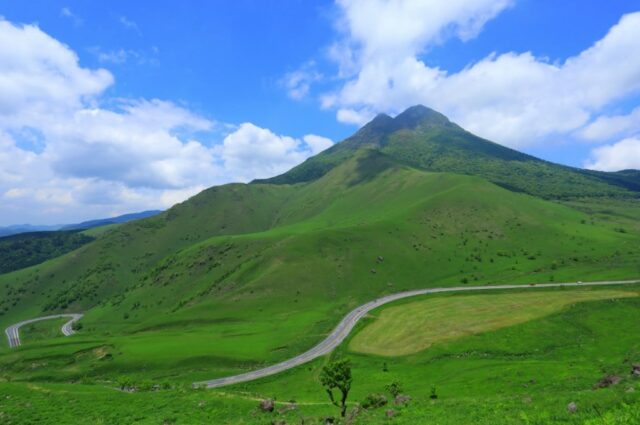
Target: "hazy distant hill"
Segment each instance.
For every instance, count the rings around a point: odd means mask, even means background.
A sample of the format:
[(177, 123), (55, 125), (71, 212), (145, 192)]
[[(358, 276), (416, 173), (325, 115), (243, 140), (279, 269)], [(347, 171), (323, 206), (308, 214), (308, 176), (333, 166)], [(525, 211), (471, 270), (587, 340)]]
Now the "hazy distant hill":
[(99, 219), (87, 221), (81, 223), (62, 225), (33, 225), (29, 224), (13, 225), (4, 227), (0, 227), (0, 237), (24, 233), (31, 232), (41, 232), (63, 230), (68, 230), (87, 229), (109, 224), (124, 223), (130, 221), (150, 217), (163, 212), (159, 210), (150, 210), (142, 212), (127, 214), (111, 218)]

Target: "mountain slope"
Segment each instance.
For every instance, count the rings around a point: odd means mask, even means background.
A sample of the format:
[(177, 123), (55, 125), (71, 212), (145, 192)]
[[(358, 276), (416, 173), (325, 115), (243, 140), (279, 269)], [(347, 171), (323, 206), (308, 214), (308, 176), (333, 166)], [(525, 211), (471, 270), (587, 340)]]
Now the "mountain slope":
[(256, 180), (255, 183), (292, 184), (315, 180), (350, 157), (362, 147), (376, 149), (403, 163), (428, 171), (447, 172), (480, 176), (511, 190), (524, 192), (545, 198), (606, 197), (625, 197), (636, 198), (640, 196), (640, 178), (637, 171), (608, 173), (577, 169), (547, 162), (477, 137), (451, 122), (444, 115), (423, 106), (413, 106), (394, 118), (381, 114), (351, 137), (279, 176), (270, 179)]
[[(0, 326), (45, 313), (84, 311), (84, 332), (56, 347), (58, 359), (48, 359), (48, 368), (28, 368), (50, 348), (34, 346), (24, 358), (18, 353), (0, 357), (0, 367), (25, 378), (51, 377), (52, 368), (59, 380), (88, 375), (108, 379), (124, 374), (182, 379), (191, 381), (229, 374), (287, 358), (316, 343), (346, 311), (361, 303), (382, 294), (420, 287), (467, 284), (632, 277), (639, 273), (637, 259), (640, 252), (639, 230), (626, 223), (592, 220), (589, 215), (558, 204), (503, 189), (478, 177), (428, 172), (413, 168), (365, 144), (354, 155), (312, 182), (297, 185), (235, 184), (211, 188), (158, 216), (123, 225), (74, 252), (35, 267), (0, 276)], [(63, 360), (103, 346), (112, 356), (108, 363), (85, 355), (70, 366)]]

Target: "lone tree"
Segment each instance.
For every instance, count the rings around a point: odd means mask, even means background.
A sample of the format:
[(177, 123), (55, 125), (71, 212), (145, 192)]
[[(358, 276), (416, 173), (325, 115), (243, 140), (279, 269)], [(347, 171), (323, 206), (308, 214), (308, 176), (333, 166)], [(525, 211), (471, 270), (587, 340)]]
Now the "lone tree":
[[(320, 377), (321, 383), (325, 389), (332, 403), (341, 409), (341, 416), (344, 417), (346, 413), (346, 401), (351, 387), (352, 379), (350, 362), (346, 359), (339, 359), (323, 367)], [(341, 394), (340, 402), (336, 401), (333, 390), (337, 388)]]

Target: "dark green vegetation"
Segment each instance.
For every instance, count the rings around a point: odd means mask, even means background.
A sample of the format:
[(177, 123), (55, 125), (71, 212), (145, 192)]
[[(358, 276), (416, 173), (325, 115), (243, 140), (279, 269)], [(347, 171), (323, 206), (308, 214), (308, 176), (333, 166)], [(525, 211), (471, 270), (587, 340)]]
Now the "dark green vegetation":
[(44, 232), (24, 233), (0, 238), (0, 273), (6, 273), (44, 262), (49, 259), (60, 256), (94, 240), (94, 238), (75, 231), (62, 231), (58, 232)]
[[(145, 388), (170, 383), (169, 387), (245, 371), (289, 358), (318, 343), (349, 310), (380, 295), (420, 287), (635, 278), (640, 275), (640, 209), (636, 173), (593, 173), (550, 164), (478, 139), (431, 111), (415, 108), (395, 119), (380, 117), (344, 142), (269, 183), (233, 184), (211, 188), (160, 215), (114, 227), (75, 251), (33, 267), (0, 276), (0, 324), (2, 328), (19, 320), (60, 312), (85, 312), (80, 333), (72, 337), (33, 340), (17, 350), (0, 349), (0, 375), (8, 381), (2, 389), (17, 394), (11, 401), (2, 400), (0, 411), (14, 415), (24, 409), (24, 392), (34, 385), (31, 416), (39, 418), (70, 390), (77, 401), (54, 414), (64, 423), (75, 409), (84, 410), (87, 422), (128, 423), (137, 414), (148, 423), (173, 422), (270, 423), (272, 417), (251, 415), (257, 403), (243, 392), (300, 402), (300, 408), (286, 414), (289, 421), (301, 415), (336, 415), (317, 377), (326, 358), (269, 379), (221, 390), (198, 392), (176, 388), (131, 394), (114, 391), (119, 382), (134, 382)], [(477, 418), (476, 423), (497, 423), (494, 418), (539, 418), (528, 423), (543, 423), (545, 413), (561, 422), (597, 417), (594, 408), (625, 412), (622, 401), (635, 402), (635, 393), (625, 393), (632, 380), (595, 392), (591, 385), (610, 370), (620, 373), (637, 359), (638, 300), (584, 302), (549, 316), (449, 342), (407, 356), (387, 358), (340, 352), (351, 360), (353, 372), (352, 401), (362, 401), (368, 394), (380, 394), (395, 379), (413, 399), (394, 420), (417, 424), (436, 417), (442, 423), (464, 423), (464, 418)], [(362, 412), (362, 424), (384, 420), (384, 408)], [(574, 399), (581, 406), (576, 415), (568, 416), (565, 405)], [(87, 415), (93, 396), (101, 403)], [(430, 397), (436, 386), (437, 402)]]
[[(340, 408), (341, 417), (344, 417), (347, 409), (347, 399), (351, 388), (352, 380), (352, 376), (351, 367), (349, 361), (345, 359), (338, 359), (324, 366), (320, 375), (320, 382), (325, 389), (332, 404)], [(339, 393), (339, 398), (334, 394), (334, 390)]]

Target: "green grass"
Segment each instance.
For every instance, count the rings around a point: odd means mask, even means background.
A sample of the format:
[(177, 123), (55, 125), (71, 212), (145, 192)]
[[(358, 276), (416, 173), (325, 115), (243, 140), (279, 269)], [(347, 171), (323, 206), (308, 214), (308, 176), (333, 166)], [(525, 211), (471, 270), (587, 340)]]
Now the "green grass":
[[(391, 423), (484, 424), (546, 424), (550, 423), (581, 424), (588, 419), (596, 420), (604, 412), (618, 409), (624, 412), (623, 402), (632, 406), (637, 417), (640, 408), (640, 380), (630, 377), (631, 364), (640, 360), (640, 345), (636, 334), (630, 331), (640, 319), (640, 297), (581, 302), (554, 313), (512, 326), (441, 342), (415, 354), (391, 358), (350, 352), (351, 342), (360, 336), (358, 331), (333, 356), (347, 356), (352, 361), (354, 373), (352, 401), (361, 401), (369, 393), (385, 393), (385, 385), (398, 380), (413, 399), (409, 406), (399, 409), (401, 415)], [(239, 392), (286, 400), (323, 401), (326, 396), (320, 389), (318, 378), (320, 370), (326, 359), (322, 359), (272, 378), (229, 388)], [(592, 386), (606, 374), (616, 374), (622, 378), (621, 384), (597, 390)], [(364, 413), (361, 423), (385, 423), (384, 408)], [(576, 289), (556, 289), (544, 292), (550, 302)], [(453, 302), (468, 295), (443, 295), (430, 296), (434, 300)], [(572, 415), (565, 410), (570, 401), (578, 403), (579, 411)], [(432, 386), (436, 387), (438, 398), (435, 402), (429, 398)], [(372, 318), (357, 327), (360, 331), (376, 320)], [(637, 293), (638, 287), (620, 290)], [(514, 296), (519, 292), (505, 291), (505, 295)], [(458, 317), (452, 314), (450, 321), (457, 322)], [(398, 305), (413, 304), (409, 299)], [(606, 292), (611, 289), (593, 289)]]
[(551, 293), (540, 291), (534, 291), (526, 293), (513, 293), (459, 296), (461, 297), (426, 299), (383, 309), (372, 323), (363, 329), (351, 341), (349, 349), (355, 352), (394, 357), (417, 353), (426, 349), (435, 344), (522, 323), (557, 312), (567, 306), (580, 302), (603, 299), (616, 299), (640, 295), (640, 293), (621, 290), (605, 290), (595, 291), (586, 289)]
[[(397, 380), (412, 399), (406, 407), (389, 406), (359, 413), (354, 424), (392, 423), (397, 424), (433, 423), (438, 424), (536, 424), (633, 423), (640, 413), (640, 381), (629, 376), (630, 364), (640, 359), (640, 347), (636, 333), (632, 331), (640, 318), (640, 297), (580, 302), (553, 313), (519, 324), (442, 342), (418, 353), (392, 358), (354, 353), (349, 350), (350, 340), (341, 346), (335, 356), (346, 356), (352, 361), (354, 378), (350, 410), (369, 393), (385, 393), (385, 385)], [(113, 390), (114, 383), (96, 383), (84, 378), (74, 384), (42, 382), (0, 382), (0, 390), (4, 396), (0, 401), (3, 423), (38, 423), (49, 424), (72, 423), (147, 424), (176, 423), (266, 424), (282, 419), (290, 423), (317, 423), (321, 417), (337, 415), (337, 409), (329, 403), (318, 381), (319, 370), (328, 359), (323, 358), (284, 373), (257, 381), (216, 390), (198, 391), (181, 387), (164, 390), (128, 393)], [(290, 400), (297, 401), (297, 409), (286, 413), (261, 413), (257, 411), (258, 399), (269, 397), (278, 400), (278, 410)], [(618, 385), (597, 390), (592, 387), (604, 374), (617, 374), (623, 379)], [(570, 293), (577, 296), (585, 290), (567, 288), (540, 291), (551, 302)], [(461, 294), (441, 294), (428, 297), (433, 300), (453, 303), (470, 296)], [(473, 296), (516, 296), (530, 293), (509, 290)], [(565, 408), (571, 400), (579, 406), (576, 414), (569, 414)], [(385, 417), (385, 409), (395, 409), (399, 414), (391, 421)], [(356, 329), (355, 337), (375, 319), (371, 318)], [(436, 387), (438, 400), (429, 399), (432, 385)], [(597, 288), (591, 292), (609, 293), (612, 288)], [(615, 289), (635, 293), (639, 287)], [(397, 305), (412, 305), (414, 301), (404, 300)], [(7, 376), (5, 368), (0, 376)]]
[(21, 343), (26, 344), (30, 344), (39, 340), (44, 340), (63, 336), (61, 328), (65, 323), (69, 321), (69, 318), (60, 318), (56, 319), (53, 319), (35, 322), (22, 326), (19, 331), (20, 335)]

